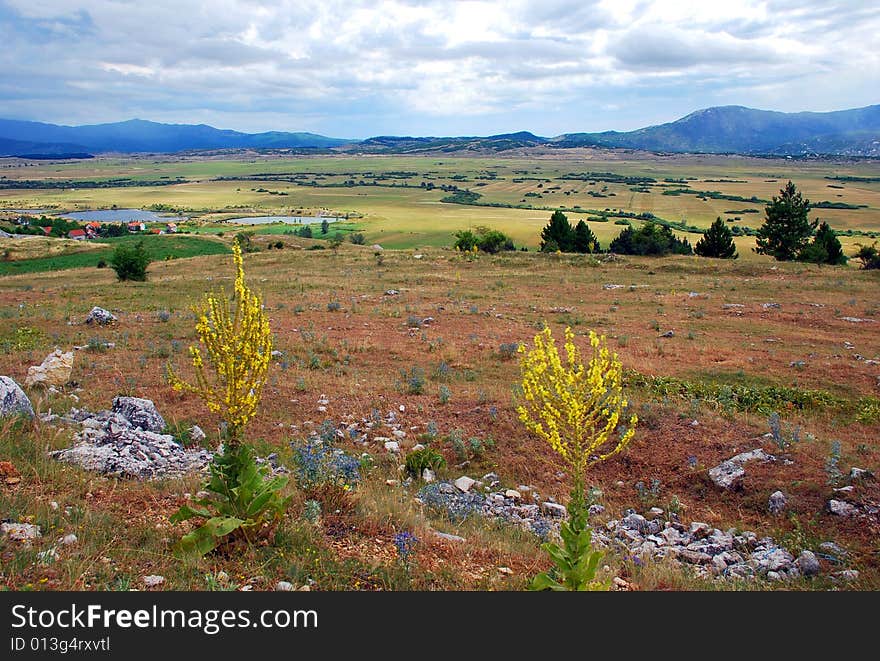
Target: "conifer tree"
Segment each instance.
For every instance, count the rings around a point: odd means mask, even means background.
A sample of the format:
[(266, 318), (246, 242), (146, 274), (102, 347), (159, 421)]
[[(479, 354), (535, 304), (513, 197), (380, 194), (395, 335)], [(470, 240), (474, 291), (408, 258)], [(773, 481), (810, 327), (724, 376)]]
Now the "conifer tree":
[(785, 187), (780, 190), (780, 196), (774, 196), (765, 208), (766, 220), (757, 233), (755, 252), (772, 256), (779, 261), (785, 261), (795, 259), (807, 244), (819, 221), (808, 221), (810, 201), (804, 198), (792, 181), (788, 181)]
[(704, 232), (703, 236), (697, 243), (695, 247), (696, 254), (705, 257), (728, 259), (736, 259), (738, 256), (733, 240), (733, 234), (731, 230), (720, 217), (717, 217), (710, 227)]
[(556, 248), (563, 252), (572, 252), (574, 248), (574, 231), (568, 219), (562, 212), (557, 210), (553, 213), (547, 226), (544, 227), (541, 234), (541, 251), (550, 251), (549, 246), (555, 244)]
[(583, 220), (579, 220), (574, 231), (573, 247), (575, 252), (584, 254), (597, 252), (599, 245), (597, 238), (590, 228)]

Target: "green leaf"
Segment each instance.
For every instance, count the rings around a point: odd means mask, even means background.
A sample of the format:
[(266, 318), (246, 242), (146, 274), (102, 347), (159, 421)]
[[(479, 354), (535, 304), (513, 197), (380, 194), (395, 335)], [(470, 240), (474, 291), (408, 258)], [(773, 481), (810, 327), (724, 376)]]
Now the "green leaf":
[(546, 573), (540, 573), (534, 577), (529, 587), (529, 590), (534, 591), (542, 591), (546, 590), (557, 591), (567, 591), (566, 587), (551, 577)]
[(172, 523), (178, 523), (194, 517), (199, 517), (210, 518), (212, 515), (207, 510), (194, 508), (187, 505), (184, 505), (168, 519)]
[(213, 517), (206, 522), (203, 527), (216, 537), (222, 537), (230, 533), (243, 525), (245, 521), (239, 518), (226, 516), (228, 517)]

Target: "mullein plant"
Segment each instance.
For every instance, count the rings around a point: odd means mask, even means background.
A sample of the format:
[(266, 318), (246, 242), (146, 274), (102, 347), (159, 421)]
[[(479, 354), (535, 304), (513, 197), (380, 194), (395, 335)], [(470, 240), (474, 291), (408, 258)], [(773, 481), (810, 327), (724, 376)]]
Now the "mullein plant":
[(592, 531), (588, 523), (589, 507), (585, 492), (585, 475), (589, 468), (621, 452), (633, 437), (638, 420), (636, 415), (630, 416), (625, 430), (618, 430), (628, 405), (622, 391), (623, 369), (617, 354), (609, 351), (605, 338), (590, 332), (591, 359), (584, 365), (571, 328), (566, 328), (563, 355), (558, 350), (550, 328), (536, 335), (531, 349), (521, 345), (522, 394), (517, 409), (518, 418), (527, 429), (545, 442), (570, 470), (573, 482), (568, 508), (569, 518), (560, 525), (561, 544), (550, 542), (541, 545), (554, 562), (556, 568), (536, 576), (531, 585), (532, 590), (608, 590), (608, 583), (596, 579), (597, 568), (604, 553), (592, 549)]
[(268, 465), (256, 465), (253, 449), (243, 441), (244, 428), (256, 415), (267, 374), (272, 348), (271, 332), (260, 294), (250, 289), (245, 281), (241, 245), (233, 242), (233, 255), (236, 274), (231, 300), (224, 291), (207, 294), (201, 307), (197, 308), (196, 333), (202, 347), (190, 346), (189, 351), (195, 378), (193, 384), (184, 380), (168, 365), (167, 378), (174, 390), (193, 394), (203, 400), (209, 411), (219, 415), (226, 425), (226, 434), (222, 450), (215, 455), (210, 465), (210, 478), (205, 486), (208, 496), (181, 507), (170, 519), (173, 524), (195, 518), (205, 520), (200, 526), (183, 537), (174, 549), (181, 555), (194, 554), (203, 555), (223, 544), (242, 538), (249, 543), (272, 530), (283, 514), (290, 500), (279, 494), (289, 480), (284, 476), (271, 477)]

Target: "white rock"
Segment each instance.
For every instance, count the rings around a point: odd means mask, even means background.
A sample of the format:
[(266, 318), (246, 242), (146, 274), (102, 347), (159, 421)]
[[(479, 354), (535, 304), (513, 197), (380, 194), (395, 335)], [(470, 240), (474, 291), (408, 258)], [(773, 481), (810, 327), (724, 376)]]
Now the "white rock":
[(189, 430), (189, 436), (192, 441), (196, 443), (199, 443), (205, 439), (206, 435), (204, 431), (197, 425), (193, 425)]
[(830, 513), (837, 516), (844, 517), (849, 517), (856, 513), (856, 507), (845, 501), (832, 499), (828, 501), (827, 506)]
[(384, 442), (384, 447), (386, 451), (396, 454), (400, 452), (400, 447), (398, 441), (389, 441)]
[(505, 492), (505, 497), (517, 500), (520, 500), (522, 497), (521, 493), (517, 490), (513, 489), (507, 489)]
[(71, 533), (64, 536), (60, 540), (62, 544), (66, 546), (70, 546), (77, 543), (78, 539), (76, 535)]
[(439, 539), (446, 541), (461, 543), (466, 542), (466, 538), (456, 535), (437, 531), (433, 531), (433, 536)]
[(412, 450), (413, 452), (418, 451), (425, 449), (424, 445), (420, 443), (413, 445)]
[(216, 575), (216, 581), (222, 584), (225, 584), (229, 582), (229, 576), (227, 572), (221, 570)]
[(468, 492), (471, 488), (477, 481), (467, 476), (462, 476), (454, 481), (454, 486), (463, 492)]
[(73, 351), (65, 353), (56, 348), (54, 352), (46, 357), (40, 365), (28, 367), (25, 385), (29, 387), (42, 386), (40, 387), (62, 386), (70, 381), (74, 360), (74, 355)]
[(393, 436), (399, 439), (402, 439), (406, 437), (406, 432), (401, 430), (393, 430), (392, 433)]
[(22, 542), (29, 542), (41, 536), (40, 526), (26, 523), (2, 523), (0, 526), (0, 535), (4, 536), (13, 541)]
[(424, 482), (429, 483), (434, 482), (436, 479), (435, 472), (428, 468), (424, 468), (422, 474), (422, 478)]
[(279, 581), (275, 586), (275, 591), (294, 591), (294, 586), (290, 582), (286, 581)]

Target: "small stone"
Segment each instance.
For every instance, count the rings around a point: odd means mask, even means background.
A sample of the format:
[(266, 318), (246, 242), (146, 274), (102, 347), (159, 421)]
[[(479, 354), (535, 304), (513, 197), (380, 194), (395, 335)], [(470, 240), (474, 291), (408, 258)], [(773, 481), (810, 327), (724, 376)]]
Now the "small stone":
[(442, 532), (438, 531), (433, 531), (433, 536), (441, 540), (459, 543), (467, 542), (466, 538), (456, 535)]
[(306, 592), (310, 592), (311, 590), (311, 586), (307, 584), (302, 586), (296, 591)]
[(159, 586), (165, 582), (165, 577), (160, 575), (146, 575), (141, 579), (145, 586), (149, 588)]
[(780, 491), (776, 491), (769, 497), (768, 504), (768, 509), (771, 514), (778, 515), (785, 511), (787, 504), (787, 497)]
[(517, 500), (521, 500), (522, 496), (520, 492), (514, 489), (507, 489), (504, 494), (506, 498)]
[(414, 452), (418, 451), (423, 450), (427, 447), (420, 443), (416, 443), (410, 450)]
[(388, 289), (390, 290), (386, 290), (384, 294), (387, 296), (396, 296), (400, 294), (399, 290), (393, 289)]
[(778, 303), (774, 302), (767, 302), (769, 303), (764, 303), (762, 304), (762, 308), (766, 310), (771, 309), (780, 309), (781, 307), (782, 306)]
[(189, 430), (189, 437), (192, 442), (196, 443), (200, 443), (205, 440), (206, 436), (205, 432), (197, 425), (193, 425)]
[(835, 573), (834, 576), (842, 580), (847, 581), (853, 581), (858, 579), (860, 575), (858, 570), (847, 569), (840, 572)]
[(66, 546), (70, 546), (77, 543), (78, 539), (76, 535), (71, 533), (66, 535), (61, 538), (61, 543)]
[(629, 586), (628, 582), (624, 579), (616, 575), (612, 580), (613, 585), (615, 589), (620, 590), (628, 590)]
[(456, 488), (463, 492), (467, 493), (476, 482), (475, 480), (467, 476), (462, 476), (457, 479), (453, 483)]
[(400, 451), (400, 447), (398, 441), (385, 441), (384, 446), (385, 450), (394, 454), (398, 454)]
[(766, 575), (766, 579), (773, 581), (777, 581), (781, 580), (782, 577), (780, 573), (775, 571), (768, 571)]
[(873, 478), (874, 474), (869, 470), (855, 467), (851, 467), (850, 476), (849, 476), (852, 481), (865, 481)]
[(597, 516), (605, 512), (605, 507), (599, 504), (594, 504), (589, 507), (588, 512), (589, 516), (592, 517)]
[(216, 575), (216, 581), (222, 584), (225, 584), (229, 582), (229, 576), (227, 572), (221, 570)]
[(294, 591), (294, 587), (293, 584), (287, 581), (278, 581), (275, 586), (275, 591)]
[(657, 336), (663, 338), (671, 338), (675, 336), (675, 332), (673, 330), (669, 330)]
[(513, 571), (510, 567), (502, 566), (497, 568), (499, 573), (506, 575), (513, 575)]
[(713, 528), (707, 524), (702, 522), (691, 522), (689, 533), (695, 538), (700, 539), (708, 536), (713, 533)]
[(52, 501), (48, 504), (53, 511), (57, 511), (59, 509), (59, 505), (56, 501)]
[(634, 513), (630, 513), (621, 520), (621, 526), (630, 530), (635, 530), (641, 533), (647, 532), (647, 521), (644, 516)]
[(400, 406), (399, 404), (399, 410), (402, 414), (406, 410), (405, 405), (401, 404)]
[(393, 430), (392, 433), (393, 436), (399, 439), (402, 439), (406, 437), (406, 432), (405, 432), (401, 430)]
[(433, 470), (428, 468), (424, 468), (422, 474), (422, 480), (428, 483), (434, 482), (436, 479), (436, 475)]
[(656, 518), (661, 516), (664, 514), (664, 510), (662, 508), (656, 507), (652, 507), (648, 512), (648, 513), (652, 518)]
[(844, 501), (832, 499), (827, 502), (827, 509), (831, 514), (842, 517), (848, 517), (854, 515), (857, 511), (856, 507), (853, 505)]
[(541, 504), (541, 508), (544, 513), (552, 517), (561, 518), (565, 518), (567, 515), (567, 508), (563, 505), (553, 502), (545, 502)]
[(65, 353), (56, 348), (54, 352), (46, 357), (40, 365), (28, 367), (25, 384), (28, 388), (37, 386), (46, 387), (62, 386), (70, 381), (74, 360), (74, 352)]
[(799, 555), (797, 559), (797, 564), (800, 571), (804, 576), (817, 576), (820, 572), (820, 564), (815, 554), (811, 551), (807, 550), (803, 550)]

